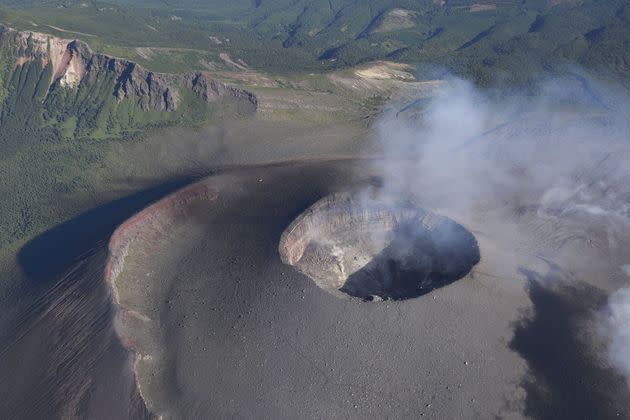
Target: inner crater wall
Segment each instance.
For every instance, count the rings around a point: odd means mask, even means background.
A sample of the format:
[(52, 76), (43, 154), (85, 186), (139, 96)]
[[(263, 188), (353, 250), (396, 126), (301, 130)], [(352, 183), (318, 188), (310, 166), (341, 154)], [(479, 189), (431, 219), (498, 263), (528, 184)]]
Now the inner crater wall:
[(303, 213), (284, 231), (279, 244), (279, 251), (282, 261), (308, 276), (320, 287), (340, 297), (356, 297), (364, 300), (403, 299), (419, 296), (437, 287), (441, 287), (466, 275), (480, 259), (479, 250), (476, 240), (472, 234), (462, 226), (448, 218), (428, 211), (409, 201), (379, 194), (373, 190), (337, 193), (321, 199)]

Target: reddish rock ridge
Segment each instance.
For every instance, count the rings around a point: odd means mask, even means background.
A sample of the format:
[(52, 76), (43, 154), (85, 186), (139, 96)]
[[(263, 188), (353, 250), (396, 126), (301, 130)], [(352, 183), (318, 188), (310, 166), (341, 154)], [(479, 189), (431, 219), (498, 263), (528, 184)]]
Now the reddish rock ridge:
[[(114, 302), (119, 305), (119, 298), (115, 283), (115, 279), (122, 271), (125, 259), (133, 242), (144, 234), (147, 229), (158, 229), (169, 219), (184, 211), (189, 204), (194, 201), (214, 201), (218, 196), (218, 191), (202, 181), (179, 190), (155, 203), (133, 216), (118, 227), (111, 237), (108, 246), (109, 254), (105, 276), (112, 289)], [(124, 311), (123, 307), (119, 308)]]
[[(119, 294), (115, 281), (122, 271), (124, 266), (124, 261), (135, 241), (140, 240), (151, 240), (151, 232), (161, 232), (173, 218), (186, 213), (186, 209), (193, 203), (207, 201), (212, 203), (218, 196), (218, 191), (203, 181), (201, 181), (177, 191), (172, 194), (149, 206), (126, 221), (118, 227), (111, 237), (108, 246), (109, 254), (105, 270), (105, 279), (110, 288), (113, 302), (117, 309), (117, 319), (123, 326), (130, 317), (143, 317), (121, 305)], [(134, 354), (134, 376), (139, 356), (136, 347), (132, 339), (119, 335), (123, 346)], [(136, 378), (137, 397), (141, 400), (141, 405), (146, 406), (145, 400)], [(159, 418), (152, 414), (151, 418)], [(136, 401), (134, 405), (140, 405)]]

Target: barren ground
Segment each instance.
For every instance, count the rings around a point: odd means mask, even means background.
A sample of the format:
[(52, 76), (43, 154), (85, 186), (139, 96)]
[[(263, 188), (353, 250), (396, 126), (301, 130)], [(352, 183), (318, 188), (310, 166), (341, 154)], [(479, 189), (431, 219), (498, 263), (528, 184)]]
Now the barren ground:
[[(314, 418), (366, 418), (431, 416), (437, 418), (522, 418), (537, 410), (569, 418), (584, 411), (598, 419), (627, 411), (623, 382), (590, 353), (598, 344), (588, 312), (598, 305), (598, 296), (619, 286), (618, 268), (606, 261), (592, 265), (601, 258), (600, 249), (575, 241), (566, 246), (582, 248), (583, 261), (567, 260), (554, 238), (561, 225), (546, 226), (533, 240), (516, 241), (503, 227), (492, 223), (493, 213), (481, 208), (474, 215), (450, 215), (476, 233), (483, 258), (467, 277), (419, 298), (396, 302), (364, 303), (339, 299), (317, 287), (312, 281), (281, 262), (276, 248), (282, 231), (303, 209), (328, 193), (368, 179), (372, 174), (363, 161), (277, 165), (239, 170), (202, 181), (219, 192), (216, 200), (195, 202), (185, 217), (172, 218), (159, 233), (150, 228), (146, 235), (160, 240), (138, 240), (132, 245), (117, 283), (123, 307), (140, 315), (124, 318), (117, 328), (139, 353), (138, 382), (151, 411), (170, 418), (225, 417)], [(560, 342), (558, 351), (545, 349), (556, 330), (570, 328), (582, 344)], [(528, 385), (535, 373), (539, 386), (548, 386), (553, 399), (538, 399)], [(558, 278), (557, 295), (541, 296), (541, 285)], [(564, 306), (578, 305), (577, 319), (565, 319)], [(537, 320), (536, 314), (551, 310), (547, 305), (557, 306), (549, 321)], [(536, 221), (522, 216), (520, 228), (531, 230)], [(579, 376), (570, 372), (582, 366)], [(433, 201), (436, 207), (447, 203)]]
[[(529, 195), (477, 202), (466, 213), (451, 207), (449, 199), (456, 191), (421, 189), (417, 202), (464, 225), (478, 240), (482, 259), (467, 277), (418, 298), (397, 302), (362, 302), (337, 299), (281, 261), (277, 250), (281, 233), (302, 211), (327, 194), (360, 184), (379, 174), (377, 161), (357, 158), (379, 154), (369, 147), (367, 124), (334, 120), (299, 123), (264, 117), (198, 129), (168, 129), (147, 143), (121, 149), (129, 158), (120, 162), (130, 180), (168, 175), (179, 180), (108, 203), (81, 215), (32, 240), (21, 251), (10, 279), (16, 287), (3, 293), (0, 383), (0, 411), (8, 418), (136, 418), (149, 415), (139, 393), (152, 413), (175, 418), (257, 417), (274, 418), (417, 418), (422, 415), (437, 418), (604, 418), (629, 416), (627, 387), (602, 359), (604, 343), (597, 338), (593, 314), (604, 305), (607, 294), (628, 283), (621, 267), (630, 261), (627, 231), (610, 231), (582, 216), (551, 223), (540, 219)], [(119, 301), (114, 305), (106, 282), (107, 246), (115, 229), (144, 208), (150, 223), (140, 225), (114, 280)], [(148, 205), (193, 181), (177, 177), (192, 167), (198, 175), (211, 168), (213, 174), (199, 182), (217, 192), (213, 200), (180, 200), (181, 194), (166, 199), (182, 202), (176, 212), (156, 212)], [(532, 127), (529, 120), (494, 131), (487, 141), (495, 154), (511, 132)], [(273, 91), (283, 101), (302, 101), (305, 97)], [(597, 177), (597, 161), (583, 173)], [(614, 155), (621, 163), (626, 155)]]

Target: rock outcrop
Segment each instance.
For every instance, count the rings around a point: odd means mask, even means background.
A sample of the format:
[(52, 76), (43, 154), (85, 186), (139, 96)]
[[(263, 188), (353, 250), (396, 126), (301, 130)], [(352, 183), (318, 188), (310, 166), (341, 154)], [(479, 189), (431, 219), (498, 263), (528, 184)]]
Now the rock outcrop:
[(256, 106), (259, 104), (255, 94), (218, 81), (210, 78), (207, 73), (201, 72), (195, 72), (197, 73), (187, 74), (181, 77), (185, 86), (190, 89), (196, 94), (202, 98), (207, 102), (212, 102), (223, 96), (229, 96), (242, 99)]
[(183, 89), (189, 90), (207, 103), (215, 102), (222, 97), (231, 97), (248, 104), (253, 110), (257, 108), (257, 97), (252, 93), (212, 79), (209, 73), (200, 72), (178, 75), (152, 72), (131, 61), (93, 52), (87, 44), (81, 41), (60, 38), (37, 32), (19, 31), (0, 25), (0, 41), (3, 47), (9, 49), (15, 58), (15, 65), (20, 66), (35, 60), (41, 60), (44, 69), (50, 64), (52, 72), (49, 82), (49, 90), (57, 85), (67, 88), (76, 88), (85, 82), (95, 82), (99, 79), (114, 80), (111, 93), (119, 101), (130, 98), (137, 99), (138, 106), (144, 111), (177, 111)]

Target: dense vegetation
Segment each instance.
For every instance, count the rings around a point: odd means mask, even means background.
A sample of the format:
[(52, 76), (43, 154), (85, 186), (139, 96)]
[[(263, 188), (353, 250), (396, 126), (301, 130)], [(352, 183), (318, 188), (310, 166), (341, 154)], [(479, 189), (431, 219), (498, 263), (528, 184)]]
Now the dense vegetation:
[[(629, 74), (630, 5), (625, 0), (579, 0), (559, 1), (529, 0), (447, 0), (233, 0), (184, 0), (176, 2), (152, 0), (113, 0), (109, 2), (44, 0), (27, 2), (0, 0), (6, 7), (4, 20), (22, 28), (37, 29), (83, 38), (97, 48), (136, 60), (158, 70), (182, 70), (179, 65), (202, 68), (205, 61), (220, 66), (224, 64), (217, 55), (224, 51), (256, 68), (278, 72), (315, 71), (354, 65), (376, 59), (390, 59), (413, 63), (431, 63), (486, 84), (500, 76), (514, 83), (529, 81), (534, 74), (558, 71), (569, 61), (626, 80)], [(139, 55), (134, 47), (172, 48), (162, 53), (158, 50)]]

